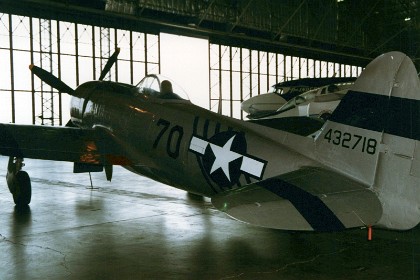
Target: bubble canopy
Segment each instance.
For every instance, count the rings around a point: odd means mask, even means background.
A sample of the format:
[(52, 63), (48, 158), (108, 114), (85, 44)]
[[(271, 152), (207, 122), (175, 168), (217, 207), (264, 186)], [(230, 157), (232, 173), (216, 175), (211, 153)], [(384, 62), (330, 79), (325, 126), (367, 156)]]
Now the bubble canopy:
[(177, 84), (172, 80), (166, 77), (161, 75), (152, 74), (145, 77), (137, 84), (138, 94), (146, 97), (150, 97), (162, 99), (173, 100), (185, 100), (189, 101), (189, 98), (186, 92)]

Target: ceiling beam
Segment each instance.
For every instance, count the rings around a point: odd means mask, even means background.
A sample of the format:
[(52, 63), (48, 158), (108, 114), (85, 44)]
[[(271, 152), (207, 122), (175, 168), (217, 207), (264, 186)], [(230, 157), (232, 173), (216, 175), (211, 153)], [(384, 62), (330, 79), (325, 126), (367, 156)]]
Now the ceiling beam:
[(279, 36), (280, 36), (284, 29), (289, 23), (301, 8), (306, 1), (307, 0), (302, 0), (302, 1), (299, 5), (286, 21), (283, 25), (278, 31), (272, 38), (274, 40)]
[[(356, 49), (349, 51), (345, 49), (338, 51), (335, 45), (330, 45), (326, 42), (316, 42), (310, 45), (308, 39), (290, 36), (289, 39), (297, 39), (294, 41), (286, 41), (272, 40), (272, 32), (267, 32), (249, 29), (245, 27), (241, 27), (241, 32), (233, 33), (220, 26), (220, 29), (206, 28), (204, 25), (199, 27), (175, 22), (164, 21), (161, 19), (166, 18), (164, 12), (160, 18), (154, 14), (154, 17), (139, 16), (135, 15), (110, 12), (104, 10), (88, 8), (79, 6), (73, 6), (58, 2), (54, 2), (42, 0), (24, 0), (11, 2), (7, 0), (0, 0), (0, 12), (26, 16), (29, 16), (103, 27), (109, 27), (146, 33), (159, 34), (159, 32), (163, 32), (194, 37), (208, 38), (211, 43), (222, 44), (264, 51), (274, 52), (282, 54), (315, 59), (359, 66), (365, 66), (372, 58), (364, 55), (362, 51)], [(300, 7), (305, 3), (305, 0), (301, 2)]]
[(238, 24), (245, 13), (248, 9), (250, 5), (253, 1), (254, 0), (248, 0), (247, 4), (246, 4), (241, 13), (238, 17), (236, 21), (231, 27), (229, 31), (230, 32), (234, 31), (233, 30)]

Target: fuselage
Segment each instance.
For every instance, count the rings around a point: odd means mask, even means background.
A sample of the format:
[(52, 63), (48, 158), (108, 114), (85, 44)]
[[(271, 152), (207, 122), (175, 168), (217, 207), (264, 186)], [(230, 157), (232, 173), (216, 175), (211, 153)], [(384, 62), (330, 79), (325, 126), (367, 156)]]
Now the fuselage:
[[(83, 128), (100, 128), (109, 130), (124, 147), (132, 160), (132, 164), (124, 167), (134, 172), (187, 191), (207, 196), (267, 178), (294, 170), (305, 165), (316, 165), (312, 160), (298, 152), (281, 145), (288, 133), (256, 124), (238, 120), (214, 113), (194, 105), (190, 101), (181, 99), (164, 99), (140, 94), (138, 88), (130, 85), (107, 82), (88, 82), (78, 88), (72, 100), (71, 113), (73, 125)], [(306, 137), (301, 137), (303, 141), (307, 141)]]

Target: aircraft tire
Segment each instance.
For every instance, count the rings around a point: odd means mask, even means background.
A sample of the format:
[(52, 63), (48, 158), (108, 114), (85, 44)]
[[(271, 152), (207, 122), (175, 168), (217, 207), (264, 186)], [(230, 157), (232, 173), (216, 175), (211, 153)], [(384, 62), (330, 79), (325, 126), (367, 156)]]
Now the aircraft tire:
[(13, 199), (16, 205), (19, 206), (28, 206), (31, 201), (31, 194), (32, 196), (31, 187), (31, 183), (30, 178), (27, 172), (23, 171), (19, 171), (15, 176), (17, 190), (16, 188), (13, 194)]

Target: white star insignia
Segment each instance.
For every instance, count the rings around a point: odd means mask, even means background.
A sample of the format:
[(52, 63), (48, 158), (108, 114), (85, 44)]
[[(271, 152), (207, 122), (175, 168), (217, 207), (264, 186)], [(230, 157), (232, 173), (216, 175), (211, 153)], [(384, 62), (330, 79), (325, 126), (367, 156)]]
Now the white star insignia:
[(229, 139), (223, 147), (218, 146), (214, 144), (210, 143), (210, 146), (215, 156), (215, 159), (212, 167), (210, 173), (211, 174), (220, 168), (221, 168), (224, 173), (229, 181), (230, 181), (229, 163), (243, 156), (235, 152), (231, 151), (231, 146), (234, 139), (236, 135), (233, 136), (233, 137)]
[(214, 144), (195, 136), (193, 136), (190, 143), (189, 150), (200, 155), (204, 156), (207, 147), (209, 146), (213, 152), (215, 157), (210, 173), (211, 174), (220, 168), (221, 168), (224, 173), (229, 181), (231, 181), (230, 176), (229, 163), (241, 157), (243, 158), (240, 169), (241, 171), (258, 178), (262, 177), (266, 162), (260, 159), (256, 158), (252, 158), (248, 155), (244, 155), (231, 151), (231, 147), (236, 134), (225, 143), (223, 147)]

